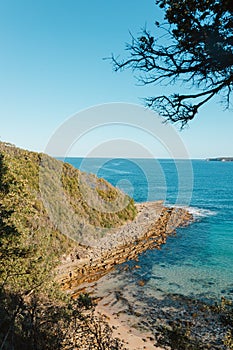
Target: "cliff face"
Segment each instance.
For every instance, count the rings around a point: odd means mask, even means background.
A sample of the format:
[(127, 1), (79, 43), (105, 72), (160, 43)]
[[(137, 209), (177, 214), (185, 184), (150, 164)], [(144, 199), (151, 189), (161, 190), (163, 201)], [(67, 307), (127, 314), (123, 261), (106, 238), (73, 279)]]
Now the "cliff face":
[(137, 260), (138, 255), (149, 249), (160, 249), (162, 244), (166, 243), (167, 236), (175, 233), (176, 228), (188, 225), (193, 219), (192, 215), (185, 208), (172, 207), (165, 207), (161, 201), (137, 204), (138, 214), (136, 218), (132, 221), (115, 230), (111, 235), (107, 235), (98, 240), (92, 247), (85, 247), (85, 249), (77, 251), (73, 251), (70, 255), (66, 257), (58, 267), (56, 277), (63, 289), (67, 291), (75, 298), (85, 286), (85, 284), (97, 280), (111, 270), (117, 265), (129, 260)]
[(135, 217), (136, 211), (133, 200), (112, 186), (102, 179), (98, 179), (93, 175), (83, 173), (68, 164), (61, 162), (43, 154), (20, 149), (12, 145), (0, 142), (0, 149), (0, 263), (1, 267), (0, 274), (0, 283), (8, 284), (11, 289), (24, 291), (29, 290), (34, 286), (42, 285), (41, 281), (48, 279), (53, 268), (62, 255), (80, 244), (84, 244), (105, 234), (107, 229), (120, 226)]

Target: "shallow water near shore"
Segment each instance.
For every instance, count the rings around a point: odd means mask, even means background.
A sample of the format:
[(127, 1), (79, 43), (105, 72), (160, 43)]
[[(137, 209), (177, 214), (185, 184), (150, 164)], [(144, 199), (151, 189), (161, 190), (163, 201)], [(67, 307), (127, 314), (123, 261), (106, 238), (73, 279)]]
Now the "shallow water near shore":
[[(119, 288), (119, 279), (121, 287), (126, 285), (128, 290), (132, 289), (131, 297), (137, 289), (143, 288), (144, 295), (164, 296), (170, 294), (177, 294), (202, 300), (219, 301), (222, 296), (233, 300), (233, 166), (233, 162), (212, 162), (193, 160), (191, 164), (193, 171), (193, 189), (190, 171), (186, 171), (190, 166), (190, 162), (183, 160), (178, 161), (168, 160), (140, 159), (92, 159), (69, 158), (65, 160), (82, 170), (94, 173), (99, 177), (103, 177), (114, 185), (119, 187), (134, 198), (136, 202), (151, 201), (162, 199), (168, 205), (189, 206), (194, 216), (196, 221), (189, 226), (178, 230), (176, 237), (169, 237), (166, 244), (159, 250), (147, 251), (140, 256), (137, 262), (138, 268), (131, 268), (132, 263), (128, 263), (129, 270), (121, 272), (121, 267), (117, 274), (113, 274), (109, 281), (108, 288)], [(137, 285), (141, 280), (144, 287)]]

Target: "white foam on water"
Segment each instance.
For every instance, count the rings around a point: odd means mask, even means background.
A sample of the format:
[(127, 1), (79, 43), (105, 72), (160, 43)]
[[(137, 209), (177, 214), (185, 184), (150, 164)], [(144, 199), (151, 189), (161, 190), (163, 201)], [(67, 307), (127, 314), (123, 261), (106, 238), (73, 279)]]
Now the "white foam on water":
[(104, 171), (107, 171), (112, 173), (113, 174), (131, 174), (131, 172), (129, 171), (117, 169), (110, 167), (111, 168), (105, 167), (104, 166)]
[(206, 209), (195, 207), (187, 206), (183, 206), (175, 205), (175, 207), (184, 209), (186, 210), (193, 215), (194, 218), (199, 218), (213, 216), (217, 215), (217, 212), (212, 210)]
[(189, 207), (188, 210), (194, 217), (204, 217), (213, 216), (217, 215), (217, 212), (216, 211), (208, 210), (210, 209), (205, 209), (194, 207)]

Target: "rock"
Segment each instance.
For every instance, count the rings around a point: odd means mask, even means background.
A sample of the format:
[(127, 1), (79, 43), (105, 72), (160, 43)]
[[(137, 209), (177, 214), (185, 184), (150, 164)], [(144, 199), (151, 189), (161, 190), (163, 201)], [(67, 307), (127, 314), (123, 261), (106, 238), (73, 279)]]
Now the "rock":
[(139, 286), (144, 286), (145, 285), (145, 281), (144, 280), (140, 280), (137, 282)]
[[(165, 243), (168, 235), (173, 234), (177, 227), (187, 225), (192, 219), (192, 215), (182, 208), (167, 208), (155, 202), (149, 202), (138, 206), (138, 214), (134, 221), (129, 223), (108, 235), (107, 234), (101, 238), (91, 247), (81, 247), (73, 253), (76, 258), (73, 262), (64, 258), (58, 269), (57, 281), (62, 284), (62, 288), (72, 290), (73, 286), (77, 294), (77, 286), (87, 282), (91, 282), (97, 280), (117, 265), (129, 260), (136, 260), (139, 254), (148, 249), (160, 249), (161, 245)], [(142, 280), (137, 283), (141, 286), (145, 286), (145, 281)], [(136, 269), (141, 267), (135, 264)], [(68, 274), (72, 272), (71, 276)]]

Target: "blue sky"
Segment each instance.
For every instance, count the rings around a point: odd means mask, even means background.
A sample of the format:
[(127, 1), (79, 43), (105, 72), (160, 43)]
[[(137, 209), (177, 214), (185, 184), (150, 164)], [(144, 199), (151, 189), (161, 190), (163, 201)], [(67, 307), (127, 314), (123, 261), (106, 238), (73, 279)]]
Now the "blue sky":
[[(120, 0), (116, 1), (96, 0), (89, 1), (79, 0), (40, 0), (36, 1), (28, 0), (0, 0), (0, 45), (1, 49), (0, 62), (0, 111), (1, 125), (0, 136), (1, 140), (12, 142), (18, 146), (32, 150), (43, 151), (54, 133), (68, 118), (78, 112), (96, 105), (113, 102), (129, 103), (142, 105), (141, 97), (162, 92), (167, 88), (158, 86), (148, 88), (136, 86), (136, 81), (130, 72), (115, 73), (112, 69), (110, 62), (102, 59), (112, 53), (124, 55), (124, 44), (130, 40), (129, 31), (136, 35), (144, 25), (151, 29), (155, 20), (160, 19), (161, 14), (154, 4), (154, 0)], [(233, 128), (233, 111), (224, 111), (217, 99), (201, 109), (197, 118), (180, 135), (189, 154), (193, 158), (201, 158), (219, 156), (233, 156), (232, 132)], [(102, 130), (103, 141), (107, 133), (110, 140), (114, 135), (115, 130), (106, 128)], [(81, 156), (85, 153), (80, 144), (72, 155)], [(159, 157), (163, 157), (164, 153), (159, 151), (154, 153)], [(131, 150), (130, 156), (138, 156)], [(92, 139), (98, 137), (93, 134)]]

